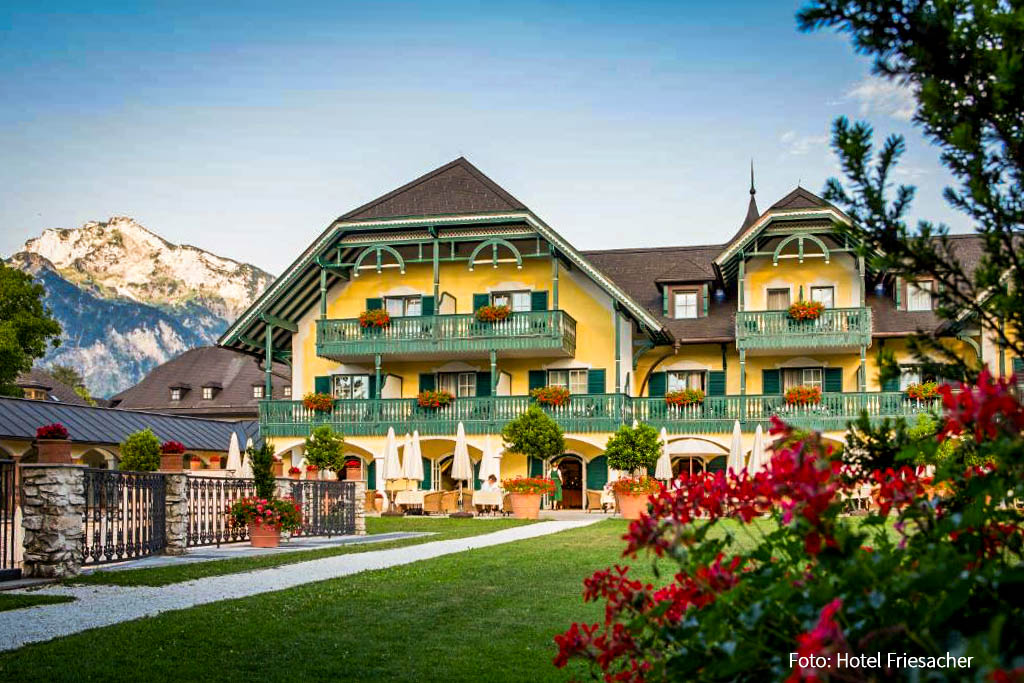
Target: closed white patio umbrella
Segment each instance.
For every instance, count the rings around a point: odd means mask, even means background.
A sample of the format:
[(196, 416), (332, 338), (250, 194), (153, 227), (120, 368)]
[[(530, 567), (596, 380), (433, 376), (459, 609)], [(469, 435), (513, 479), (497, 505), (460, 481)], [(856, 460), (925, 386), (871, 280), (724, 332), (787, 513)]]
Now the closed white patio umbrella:
[(483, 456), (480, 469), (479, 478), (480, 481), (485, 481), (493, 474), (500, 482), (500, 465), (501, 461), (500, 456), (494, 448), (489, 435), (485, 438), (485, 444)]
[(466, 516), (472, 516), (471, 513), (461, 511), (463, 504), (463, 482), (472, 482), (473, 470), (471, 462), (463, 423), (459, 421), (458, 425), (451, 472), (452, 479), (459, 481), (459, 503), (460, 511), (453, 515)]
[[(235, 476), (250, 479), (254, 477), (250, 459), (247, 452), (245, 456), (242, 460), (242, 463), (240, 469)], [(247, 451), (253, 447), (253, 441), (251, 437), (247, 439), (246, 448)]]
[(385, 455), (383, 462), (384, 468), (383, 479), (385, 482), (385, 491), (388, 497), (389, 503), (389, 510), (387, 514), (394, 515), (402, 515), (394, 510), (394, 490), (388, 491), (387, 483), (403, 478), (401, 462), (399, 458), (399, 448), (393, 426), (389, 427), (386, 438)]
[(740, 424), (737, 419), (734, 424), (730, 448), (727, 461), (727, 470), (737, 475), (744, 470), (742, 443), (742, 434)]
[(661, 452), (656, 465), (655, 478), (664, 481), (668, 481), (673, 479), (671, 461), (671, 457), (669, 451), (669, 442), (666, 428), (663, 427), (660, 432)]
[(766, 468), (768, 462), (764, 439), (764, 435), (762, 427), (759, 424), (756, 429), (747, 470), (748, 474), (753, 475)]
[(420, 438), (417, 429), (411, 437), (406, 440), (406, 444), (403, 453), (403, 466), (402, 470), (405, 479), (412, 481), (417, 481), (422, 482), (424, 478), (424, 472), (420, 447)]
[(227, 457), (226, 469), (230, 471), (233, 476), (237, 476), (241, 468), (241, 453), (237, 433), (233, 432), (230, 439)]

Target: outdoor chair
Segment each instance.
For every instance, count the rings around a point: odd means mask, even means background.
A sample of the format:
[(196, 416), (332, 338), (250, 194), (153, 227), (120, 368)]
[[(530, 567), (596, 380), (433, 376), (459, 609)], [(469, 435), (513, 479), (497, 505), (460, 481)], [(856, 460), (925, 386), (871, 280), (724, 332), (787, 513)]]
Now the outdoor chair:
[(443, 512), (443, 500), (444, 492), (440, 491), (425, 494), (422, 507), (424, 514), (439, 514)]
[(473, 492), (468, 490), (463, 490), (463, 505), (462, 510), (472, 512), (475, 510), (472, 503), (473, 497)]
[(600, 491), (595, 491), (587, 490), (587, 513), (597, 511), (605, 512), (605, 504), (601, 502), (602, 495)]
[(382, 509), (382, 502), (378, 495), (377, 491), (373, 490), (370, 490), (366, 492), (365, 510), (368, 512), (380, 512)]
[(441, 513), (446, 514), (453, 513), (458, 511), (458, 491), (456, 490), (442, 492)]
[(512, 513), (511, 494), (504, 494), (501, 511), (504, 516), (507, 516)]

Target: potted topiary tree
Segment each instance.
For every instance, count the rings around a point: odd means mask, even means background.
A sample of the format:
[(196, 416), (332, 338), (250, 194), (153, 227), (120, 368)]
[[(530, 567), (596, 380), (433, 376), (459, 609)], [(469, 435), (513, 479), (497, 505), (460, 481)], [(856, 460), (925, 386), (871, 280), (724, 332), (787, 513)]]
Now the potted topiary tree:
[[(531, 405), (527, 411), (505, 425), (501, 431), (506, 451), (520, 453), (545, 461), (562, 454), (565, 447), (564, 434), (557, 422), (536, 405)], [(530, 490), (519, 490), (521, 487), (505, 488), (511, 494), (513, 509), (517, 517), (525, 516), (530, 519), (528, 510), (532, 510), (532, 518), (536, 518), (542, 494), (548, 491), (540, 491), (542, 478), (532, 478), (536, 485), (529, 485)], [(554, 482), (547, 478), (553, 490)]]
[(37, 450), (39, 463), (56, 464), (68, 464), (72, 463), (71, 446), (68, 430), (59, 422), (38, 427), (35, 445)]
[(253, 472), (254, 484), (256, 495), (236, 500), (229, 509), (229, 524), (235, 527), (247, 526), (251, 545), (255, 547), (268, 548), (278, 547), (282, 531), (295, 531), (301, 527), (301, 515), (299, 507), (291, 497), (281, 498), (276, 497), (276, 483), (273, 473), (273, 446), (265, 441), (261, 446), (248, 448), (246, 454)]
[(639, 519), (641, 513), (645, 511), (649, 494), (660, 491), (660, 484), (647, 474), (647, 470), (655, 465), (660, 454), (660, 447), (658, 433), (651, 425), (640, 424), (635, 427), (623, 425), (607, 442), (605, 453), (609, 468), (629, 473), (612, 483), (612, 487), (616, 495), (620, 512), (625, 519)]
[[(161, 465), (161, 443), (151, 429), (147, 428), (130, 434), (120, 445), (120, 456), (119, 469), (125, 471), (156, 471)], [(182, 458), (184, 447), (181, 452), (173, 456), (176, 465), (170, 469), (181, 471), (183, 465)]]
[(344, 448), (345, 444), (343, 436), (333, 431), (331, 427), (324, 425), (314, 429), (311, 435), (305, 440), (305, 455), (308, 465), (314, 466), (318, 470), (333, 470), (339, 479), (344, 468)]

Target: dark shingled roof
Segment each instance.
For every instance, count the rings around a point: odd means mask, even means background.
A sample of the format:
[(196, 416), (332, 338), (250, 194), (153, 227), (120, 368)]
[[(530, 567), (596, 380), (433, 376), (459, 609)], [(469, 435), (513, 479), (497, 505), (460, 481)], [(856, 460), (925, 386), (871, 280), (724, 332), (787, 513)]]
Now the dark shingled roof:
[(120, 443), (130, 434), (149, 427), (161, 441), (175, 440), (183, 443), (188, 450), (227, 451), (232, 433), (236, 433), (243, 449), (248, 438), (259, 441), (257, 421), (240, 421), (232, 422), (183, 416), (165, 415), (145, 412), (65, 404), (52, 402), (0, 397), (0, 438), (35, 439), (36, 428), (56, 421), (66, 427), (73, 442), (114, 445)]
[(769, 211), (774, 210), (784, 210), (807, 209), (836, 207), (827, 201), (802, 187), (799, 186), (769, 207)]
[(74, 388), (56, 379), (49, 373), (39, 368), (34, 368), (28, 372), (19, 374), (15, 382), (19, 387), (26, 388), (31, 387), (45, 390), (49, 396), (48, 400), (75, 405), (89, 405), (89, 403), (75, 392)]
[(387, 218), (498, 212), (526, 210), (524, 205), (464, 158), (460, 157), (451, 162), (412, 181), (364, 205), (341, 216), (338, 220), (367, 220)]
[[(258, 413), (258, 399), (253, 398), (252, 386), (264, 384), (265, 375), (259, 359), (222, 347), (206, 346), (189, 350), (151, 370), (138, 384), (121, 392), (112, 398), (113, 405), (123, 409), (146, 410), (177, 414), (255, 417)], [(275, 363), (273, 381), (274, 396), (281, 397), (284, 387), (290, 385), (290, 369), (282, 363)], [(201, 387), (219, 384), (222, 388), (215, 392), (212, 399), (203, 400)], [(173, 386), (188, 388), (179, 401), (170, 401), (170, 390)]]

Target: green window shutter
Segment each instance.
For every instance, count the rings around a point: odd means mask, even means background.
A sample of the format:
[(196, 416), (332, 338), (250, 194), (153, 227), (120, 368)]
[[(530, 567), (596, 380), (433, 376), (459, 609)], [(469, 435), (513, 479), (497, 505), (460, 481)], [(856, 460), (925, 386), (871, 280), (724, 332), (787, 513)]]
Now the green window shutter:
[(777, 395), (782, 393), (781, 380), (781, 371), (777, 369), (770, 370), (766, 369), (762, 371), (762, 393), (766, 395)]
[(375, 310), (383, 308), (383, 302), (382, 298), (366, 298), (366, 310)]
[(665, 395), (667, 383), (667, 374), (664, 372), (656, 372), (651, 374), (649, 381), (649, 397), (660, 397)]
[(476, 397), (487, 397), (491, 395), (491, 381), (490, 372), (476, 372)]
[(726, 373), (723, 369), (722, 371), (709, 371), (707, 381), (707, 396), (726, 396)]
[(543, 465), (543, 461), (540, 459), (533, 456), (529, 456), (528, 461), (528, 476), (535, 477), (544, 476)]
[(368, 375), (368, 394), (369, 398), (377, 398), (378, 396), (376, 382), (376, 375)]
[(606, 391), (606, 373), (605, 369), (592, 369), (588, 371), (588, 394), (604, 394)]
[(707, 465), (706, 472), (713, 473), (725, 470), (727, 465), (727, 458), (724, 456), (718, 456), (710, 461)]
[(474, 293), (472, 299), (472, 312), (474, 312), (481, 308), (490, 304), (490, 295), (486, 293)]
[(424, 476), (420, 486), (421, 490), (430, 490), (431, 486), (431, 475), (432, 461), (424, 457), (423, 456), (422, 461)]
[(317, 393), (324, 393), (328, 394), (332, 393), (331, 388), (331, 376), (316, 376), (314, 382), (314, 391)]
[(426, 316), (430, 316), (434, 315), (435, 307), (435, 298), (432, 296), (423, 296), (421, 299), (421, 315)]
[(603, 455), (599, 455), (587, 463), (586, 489), (602, 491), (608, 480), (608, 473), (607, 458)]
[(531, 311), (541, 311), (548, 310), (548, 293), (545, 289), (544, 291), (535, 291), (531, 292)]
[(432, 373), (420, 373), (419, 378), (419, 391), (433, 391), (436, 387), (436, 376)]
[(669, 314), (669, 289), (667, 286), (662, 288), (662, 295), (663, 315), (667, 317)]
[(843, 376), (842, 368), (825, 368), (824, 371), (823, 391), (827, 393), (837, 393), (842, 392)]
[(1024, 358), (1016, 357), (1012, 359), (1012, 366), (1013, 372), (1019, 376), (1024, 372)]
[(372, 490), (376, 489), (376, 460), (372, 460), (367, 467), (367, 490)]
[(543, 370), (529, 370), (528, 375), (528, 390), (531, 391), (534, 389), (542, 388), (547, 385), (547, 373)]
[(885, 392), (898, 392), (900, 389), (900, 379), (897, 375), (897, 377), (889, 378), (883, 382), (882, 390)]
[(480, 474), (481, 461), (477, 461), (473, 466), (473, 480), (471, 483), (470, 488), (473, 490), (480, 490), (481, 487)]
[(709, 287), (706, 283), (703, 286), (703, 316), (707, 318), (709, 311)]

